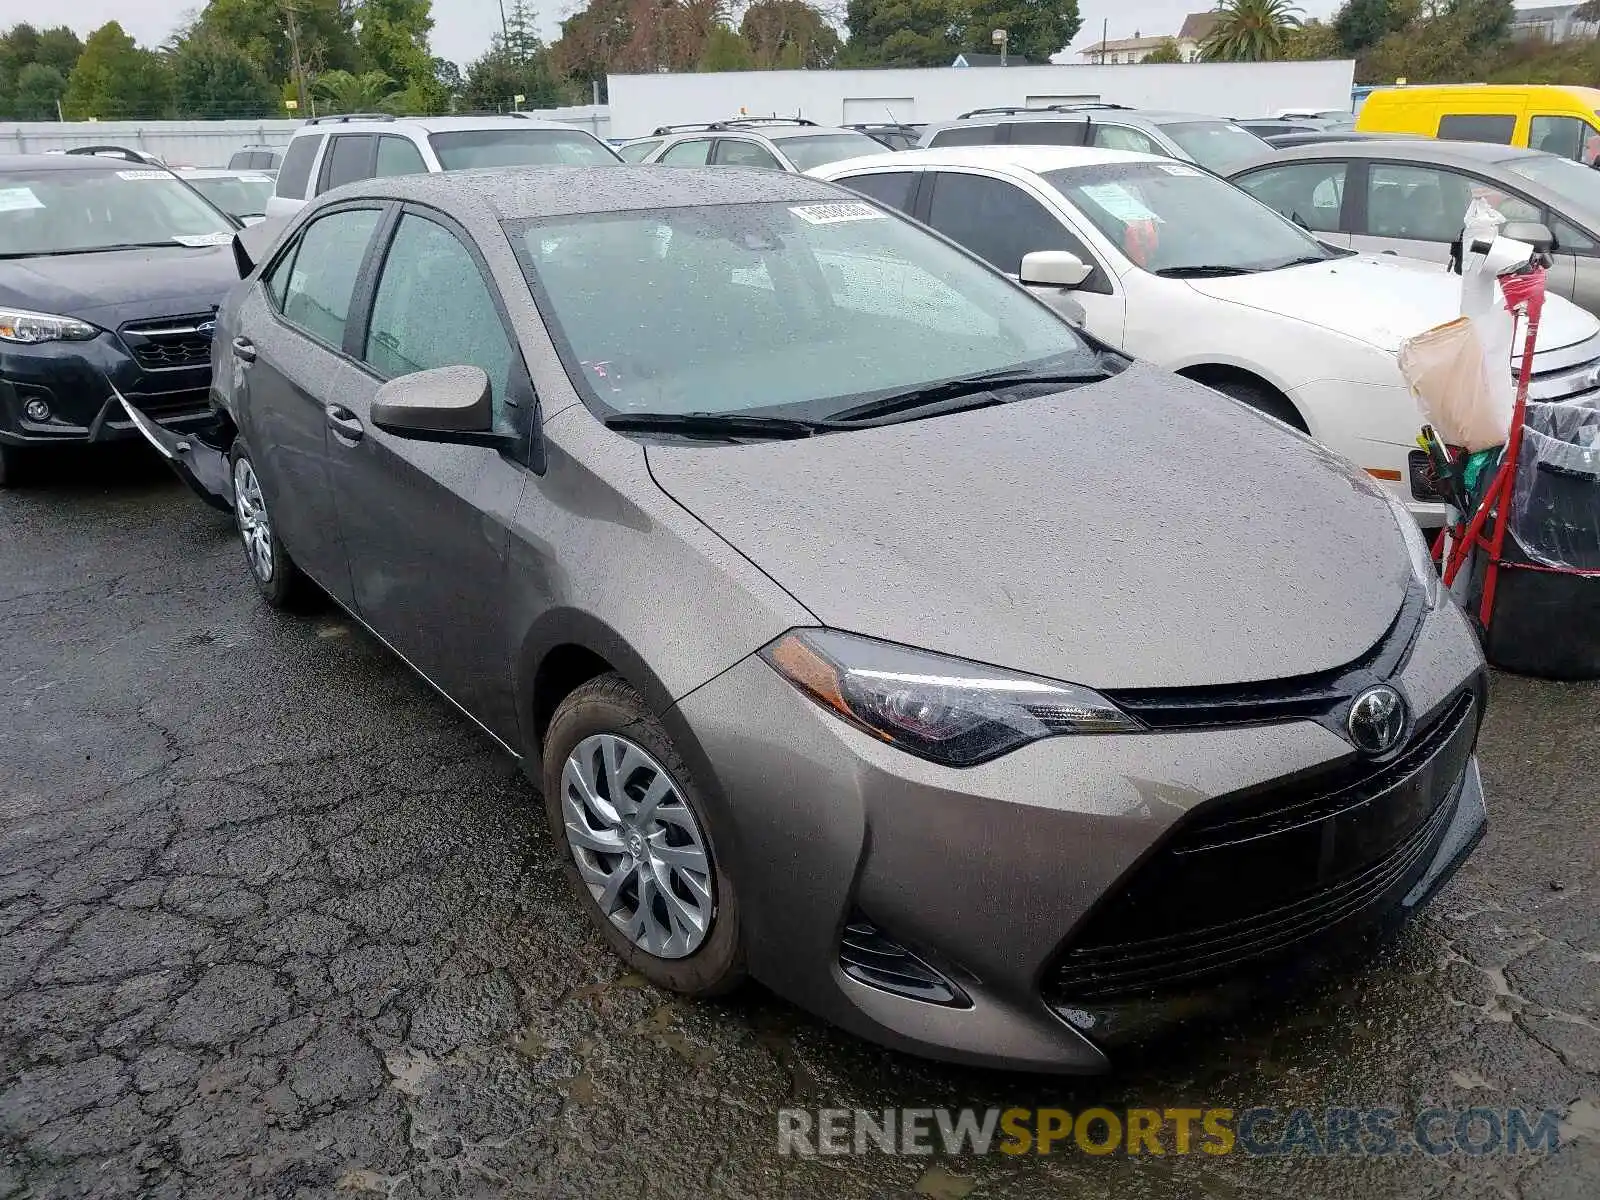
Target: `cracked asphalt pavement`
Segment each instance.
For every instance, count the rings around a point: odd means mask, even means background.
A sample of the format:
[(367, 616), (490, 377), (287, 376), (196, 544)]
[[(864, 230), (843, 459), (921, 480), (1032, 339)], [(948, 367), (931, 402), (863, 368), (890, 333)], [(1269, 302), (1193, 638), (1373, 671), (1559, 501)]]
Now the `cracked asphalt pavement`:
[[(86, 1196), (1065, 1197), (1410, 1197), (1592, 1200), (1600, 1191), (1600, 688), (1497, 677), (1481, 753), (1493, 827), (1476, 855), (1426, 916), (1374, 962), (1302, 996), (1145, 1051), (1108, 1080), (1060, 1080), (947, 1068), (891, 1054), (829, 1029), (755, 987), (715, 1005), (674, 1001), (625, 972), (590, 931), (567, 890), (529, 784), (480, 733), (376, 643), (334, 612), (286, 619), (257, 602), (227, 520), (199, 504), (148, 457), (132, 452), (67, 460), (57, 481), (0, 495), (0, 1198)], [(779, 1157), (775, 1111), (788, 1104), (816, 1107), (1087, 1105), (1461, 1108), (1476, 1105), (1560, 1110), (1562, 1150), (1554, 1155), (1310, 1159), (1188, 1156)]]

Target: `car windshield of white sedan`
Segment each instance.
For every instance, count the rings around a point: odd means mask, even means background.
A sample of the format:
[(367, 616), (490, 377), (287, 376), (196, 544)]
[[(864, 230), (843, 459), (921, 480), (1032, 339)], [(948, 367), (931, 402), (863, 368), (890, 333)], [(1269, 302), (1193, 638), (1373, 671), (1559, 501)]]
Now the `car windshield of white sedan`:
[(612, 412), (828, 415), (858, 399), (868, 401), (948, 380), (999, 371), (1093, 372), (1101, 359), (1062, 319), (1003, 277), (925, 231), (864, 201), (840, 200), (705, 206), (563, 217), (510, 223), (507, 230), (576, 382), (599, 406)]
[(430, 136), (429, 142), (443, 170), (450, 171), (485, 168), (555, 165), (599, 165), (618, 162), (616, 154), (607, 146), (583, 132), (545, 129), (489, 129), (435, 133)]
[(1339, 256), (1296, 225), (1232, 185), (1183, 163), (1137, 162), (1065, 169), (1046, 173), (1044, 177), (1108, 239), (1136, 265), (1154, 274), (1181, 276), (1241, 274), (1272, 270)]
[(205, 246), (231, 242), (234, 228), (224, 216), (163, 168), (120, 168), (104, 170), (51, 170), (0, 175), (0, 259), (172, 245)]
[(1244, 128), (1227, 121), (1166, 122), (1158, 127), (1173, 140), (1196, 162), (1220, 174), (1226, 174), (1246, 162), (1264, 155), (1271, 149), (1269, 144)]
[(834, 133), (771, 138), (773, 142), (799, 171), (806, 172), (821, 166), (859, 156), (881, 154), (886, 150), (883, 144), (865, 134), (854, 131), (841, 131)]

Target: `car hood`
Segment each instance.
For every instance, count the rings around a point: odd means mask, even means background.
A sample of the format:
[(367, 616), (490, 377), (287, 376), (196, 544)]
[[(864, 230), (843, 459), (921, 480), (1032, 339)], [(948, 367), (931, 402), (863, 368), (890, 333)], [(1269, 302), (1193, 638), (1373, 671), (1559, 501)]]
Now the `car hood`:
[(1285, 427), (1201, 386), (1137, 364), (1112, 380), (1043, 398), (921, 421), (801, 440), (736, 446), (650, 444), (646, 456), (657, 484), (787, 590), (827, 626), (1104, 689), (1193, 686), (1284, 678), (1346, 665), (1377, 644), (1398, 615), (1410, 577), (1410, 561), (1392, 512), (1375, 484), (1352, 466)]
[(230, 244), (214, 247), (188, 248), (180, 246), (0, 261), (0, 303), (83, 320), (108, 328), (141, 317), (204, 311), (215, 307), (239, 279)]
[[(1405, 339), (1460, 316), (1461, 278), (1433, 264), (1386, 255), (1363, 255), (1257, 274), (1188, 281), (1200, 293), (1257, 310), (1290, 316), (1332, 330), (1395, 353)], [(1600, 334), (1600, 322), (1571, 303), (1553, 295), (1548, 297), (1539, 328), (1538, 351), (1561, 349)]]

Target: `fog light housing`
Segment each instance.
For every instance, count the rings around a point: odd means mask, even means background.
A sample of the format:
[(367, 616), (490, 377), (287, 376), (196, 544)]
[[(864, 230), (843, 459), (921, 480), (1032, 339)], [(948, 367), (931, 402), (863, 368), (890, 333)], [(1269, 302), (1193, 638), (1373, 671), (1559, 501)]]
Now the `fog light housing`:
[(33, 398), (26, 401), (24, 405), (24, 413), (29, 420), (38, 423), (48, 422), (51, 418), (52, 412), (48, 403), (41, 399)]

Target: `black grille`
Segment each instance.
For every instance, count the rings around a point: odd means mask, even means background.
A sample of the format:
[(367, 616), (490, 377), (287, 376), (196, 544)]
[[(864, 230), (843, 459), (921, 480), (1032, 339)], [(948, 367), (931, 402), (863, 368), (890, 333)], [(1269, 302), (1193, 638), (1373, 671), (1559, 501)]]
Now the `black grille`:
[(1282, 953), (1311, 938), (1390, 909), (1421, 874), (1446, 823), (1477, 734), (1477, 701), (1466, 691), (1392, 760), (1379, 764), (1363, 760), (1260, 793), (1224, 798), (1194, 812), (1093, 912), (1045, 974), (1045, 990), (1051, 1003), (1085, 1003), (1148, 997)]
[(899, 995), (941, 1005), (966, 1007), (970, 1003), (960, 989), (906, 948), (888, 936), (869, 920), (857, 912), (848, 923), (842, 932), (839, 957), (842, 970), (853, 979), (873, 987)]
[(148, 371), (206, 365), (210, 362), (214, 317), (210, 314), (200, 314), (136, 322), (123, 326), (121, 334), (140, 366)]
[(199, 414), (209, 411), (210, 404), (208, 388), (195, 388), (165, 393), (135, 393), (125, 395), (129, 402), (142, 412), (152, 417), (165, 418)]

